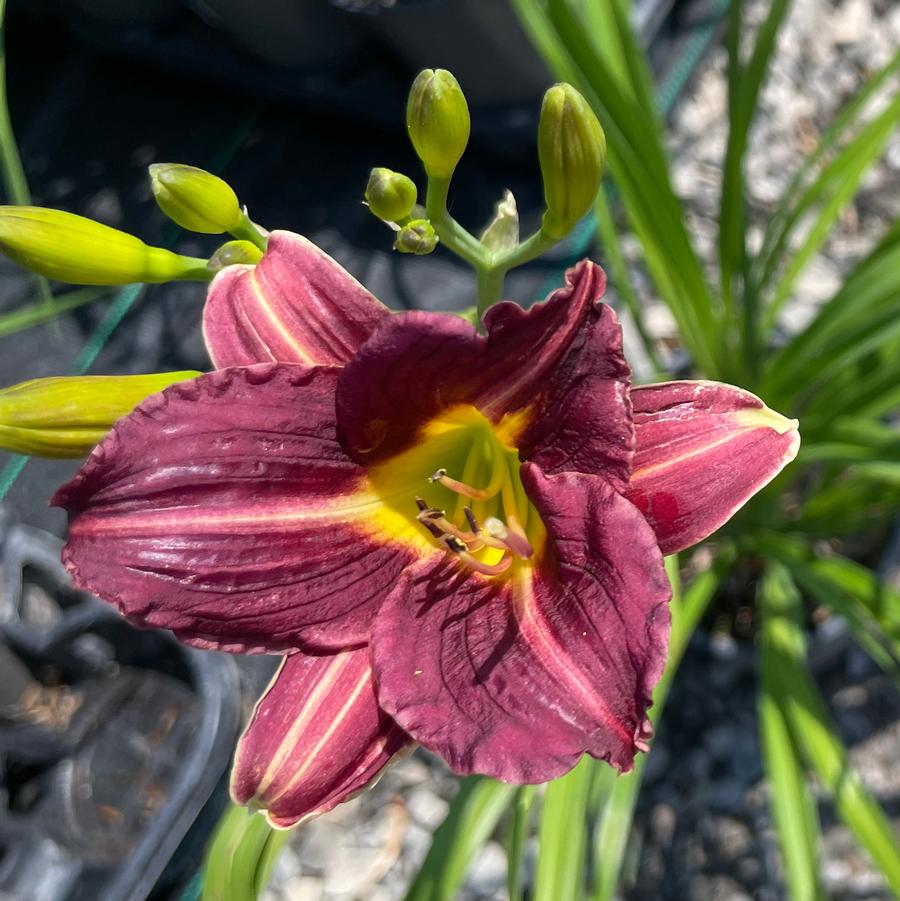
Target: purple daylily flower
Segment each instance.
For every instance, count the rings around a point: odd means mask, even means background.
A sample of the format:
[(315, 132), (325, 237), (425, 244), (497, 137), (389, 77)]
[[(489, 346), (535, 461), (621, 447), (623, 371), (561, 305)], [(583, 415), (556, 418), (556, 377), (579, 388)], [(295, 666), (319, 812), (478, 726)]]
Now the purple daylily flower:
[(326, 810), (365, 787), (396, 754), (419, 742), (461, 773), (479, 772), (515, 783), (543, 782), (567, 772), (586, 752), (626, 772), (653, 732), (646, 713), (665, 662), (670, 592), (662, 557), (694, 544), (716, 529), (797, 454), (797, 427), (745, 391), (719, 383), (686, 381), (632, 388), (616, 316), (600, 299), (606, 282), (601, 268), (585, 260), (567, 274), (565, 286), (528, 311), (504, 302), (488, 311), (485, 337), (457, 316), (419, 312), (392, 314), (324, 253), (299, 235), (276, 231), (259, 266), (230, 266), (213, 281), (204, 315), (204, 334), (217, 371), (153, 395), (117, 425), (55, 499), (72, 518), (64, 560), (77, 584), (105, 598), (138, 624), (172, 629), (180, 639), (201, 647), (286, 654), (281, 671), (259, 703), (238, 749), (232, 781), (234, 799), (266, 809), (271, 822), (282, 827)]

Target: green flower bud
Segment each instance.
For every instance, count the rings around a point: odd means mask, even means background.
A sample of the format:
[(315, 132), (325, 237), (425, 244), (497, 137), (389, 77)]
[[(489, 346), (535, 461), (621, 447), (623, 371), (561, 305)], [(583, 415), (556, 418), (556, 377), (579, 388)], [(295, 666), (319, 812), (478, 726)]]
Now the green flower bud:
[(262, 259), (263, 253), (256, 245), (246, 240), (233, 240), (223, 244), (213, 253), (207, 264), (208, 270), (213, 273), (217, 273), (228, 266), (239, 264), (255, 265)]
[(606, 153), (606, 139), (599, 121), (582, 95), (569, 84), (556, 84), (547, 91), (543, 100), (538, 135), (538, 148), (543, 181), (546, 210), (543, 220), (543, 232), (550, 238), (560, 239), (566, 235), (580, 218), (588, 212), (598, 192), (603, 173)]
[(426, 69), (419, 73), (412, 86), (407, 105), (407, 126), (411, 141), (429, 177), (447, 179), (451, 177), (467, 145), (470, 133), (470, 117), (465, 97), (455, 77), (449, 71)]
[(193, 370), (146, 375), (114, 377), (95, 376), (42, 378), (28, 381), (0, 390), (0, 448), (17, 453), (50, 457), (78, 457), (86, 455), (106, 434), (118, 419), (127, 414), (145, 398), (174, 383), (197, 377), (202, 374)]
[(417, 199), (417, 190), (413, 181), (404, 175), (385, 168), (372, 168), (365, 192), (365, 199), (372, 213), (380, 219), (390, 222), (397, 222), (409, 216), (413, 210)]
[(398, 231), (393, 247), (399, 252), (420, 255), (430, 254), (436, 247), (438, 240), (434, 229), (430, 221), (426, 219), (412, 220)]
[(152, 189), (158, 205), (167, 216), (183, 228), (199, 233), (218, 234), (231, 231), (242, 222), (243, 215), (236, 193), (223, 179), (201, 169), (186, 164), (152, 164), (149, 168)]
[(46, 277), (74, 284), (97, 285), (120, 285), (138, 282), (164, 282), (180, 279), (208, 279), (205, 260), (181, 256), (164, 249), (149, 246), (136, 237), (86, 218), (62, 211), (26, 206), (0, 206), (0, 251), (27, 269)]

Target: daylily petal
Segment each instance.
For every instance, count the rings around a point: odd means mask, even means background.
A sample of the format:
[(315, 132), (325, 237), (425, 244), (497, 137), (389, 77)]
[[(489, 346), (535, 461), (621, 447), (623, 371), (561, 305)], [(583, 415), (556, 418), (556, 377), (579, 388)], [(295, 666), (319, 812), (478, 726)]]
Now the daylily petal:
[(341, 373), (337, 395), (339, 430), (346, 447), (362, 462), (377, 463), (413, 445), (422, 425), (446, 410), (461, 403), (475, 406), (491, 421), (501, 424), (523, 460), (532, 460), (548, 473), (570, 470), (603, 475), (620, 489), (626, 485), (634, 447), (628, 392), (630, 370), (622, 355), (621, 330), (612, 309), (596, 302), (604, 290), (605, 276), (598, 266), (585, 260), (566, 274), (566, 286), (526, 312), (513, 303), (498, 303), (486, 316), (487, 337), (483, 337), (459, 317), (420, 313), (401, 314), (384, 321)]
[(288, 828), (312, 816), (326, 812), (369, 786), (396, 754), (412, 747), (412, 740), (377, 706), (372, 681), (369, 649), (364, 647), (327, 656), (292, 655), (284, 659), (281, 669), (257, 705), (250, 722), (237, 747), (231, 778), (231, 794), (236, 803), (265, 809), (271, 825)]
[(627, 772), (636, 750), (645, 750), (651, 731), (646, 715), (653, 687), (662, 672), (668, 635), (670, 590), (654, 535), (639, 512), (601, 478), (568, 473), (548, 477), (532, 464), (523, 466), (523, 483), (549, 532), (542, 557), (533, 567), (523, 564), (509, 578), (490, 579), (462, 570), (454, 561), (424, 562), (407, 570), (381, 610), (375, 626), (372, 649), (379, 704), (418, 742), (441, 755), (457, 772), (478, 772), (516, 783), (546, 781), (570, 769), (585, 751)]
[(204, 312), (204, 334), (208, 350), (217, 369), (273, 361), (340, 366), (347, 362), (389, 311), (329, 255), (300, 235), (285, 231), (271, 233), (266, 254), (257, 266), (238, 265), (225, 268), (211, 283)]
[(636, 387), (630, 392), (635, 414), (636, 446), (634, 468), (626, 496), (642, 511), (655, 532), (664, 555), (692, 546), (719, 528), (752, 496), (776, 476), (797, 454), (800, 441), (796, 420), (790, 420), (767, 408), (759, 398), (744, 390), (724, 384), (705, 381), (681, 381)]
[(76, 583), (113, 603), (139, 624), (172, 629), (181, 639), (231, 650), (270, 652), (295, 648), (335, 649), (367, 641), (373, 615), (409, 558), (408, 548), (375, 543), (365, 523), (381, 509), (380, 500), (368, 492), (363, 470), (344, 455), (335, 437), (333, 395), (337, 371), (331, 368), (267, 364), (214, 372), (151, 397), (115, 426), (75, 477), (52, 501), (70, 512), (70, 532), (63, 558)]

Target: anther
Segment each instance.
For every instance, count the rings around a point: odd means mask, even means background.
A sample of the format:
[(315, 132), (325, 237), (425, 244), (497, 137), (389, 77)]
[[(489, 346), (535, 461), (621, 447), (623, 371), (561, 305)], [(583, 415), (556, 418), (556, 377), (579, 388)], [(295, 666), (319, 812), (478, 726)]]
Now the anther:
[(457, 559), (467, 567), (484, 575), (491, 576), (502, 574), (511, 566), (512, 558), (506, 555), (496, 564), (487, 564), (479, 560), (467, 551), (465, 543), (461, 540), (452, 535), (446, 534), (441, 539), (447, 548), (456, 555)]
[(446, 533), (437, 525), (420, 514), (417, 518), (421, 525), (425, 527), (434, 538), (441, 540), (446, 536)]
[(441, 541), (446, 545), (448, 549), (457, 554), (461, 555), (466, 553), (467, 549), (465, 543), (457, 537), (453, 535), (444, 533), (441, 537)]
[(448, 476), (446, 469), (440, 468), (429, 476), (429, 481), (433, 483), (439, 483), (450, 491), (475, 500), (486, 500), (496, 496), (502, 485), (493, 483), (485, 489), (475, 488)]
[(464, 506), (464, 514), (471, 530), (475, 535), (481, 531), (480, 526), (472, 510), (469, 506)]

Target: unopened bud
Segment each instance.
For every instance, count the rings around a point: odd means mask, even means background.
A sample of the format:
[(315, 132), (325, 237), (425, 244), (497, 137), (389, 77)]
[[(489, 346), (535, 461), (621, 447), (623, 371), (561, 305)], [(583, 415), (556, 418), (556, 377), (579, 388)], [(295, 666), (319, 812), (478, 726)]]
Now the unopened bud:
[(430, 254), (436, 247), (438, 240), (434, 229), (430, 221), (426, 219), (417, 219), (411, 221), (398, 231), (393, 247), (399, 252), (420, 255)]
[(171, 384), (197, 377), (201, 374), (192, 370), (146, 375), (111, 377), (102, 376), (56, 377), (31, 380), (0, 390), (0, 449), (18, 453), (51, 457), (78, 457), (86, 455), (106, 434), (118, 419), (132, 411), (141, 401)]
[(467, 145), (470, 133), (470, 117), (465, 97), (455, 77), (449, 71), (426, 69), (419, 73), (412, 86), (407, 105), (407, 128), (415, 150), (430, 177), (446, 179), (451, 177)]
[(546, 210), (543, 220), (543, 231), (550, 238), (561, 239), (588, 212), (598, 192), (603, 173), (606, 153), (606, 139), (599, 121), (582, 95), (569, 84), (556, 84), (548, 90), (543, 99), (538, 136), (538, 148), (543, 181)]
[(243, 217), (238, 199), (233, 189), (222, 179), (200, 168), (182, 164), (163, 163), (150, 165), (149, 171), (153, 193), (158, 204), (164, 213), (178, 225), (190, 231), (208, 234), (219, 234), (230, 231), (239, 225)]
[(46, 277), (74, 284), (95, 285), (121, 285), (139, 282), (164, 282), (181, 279), (207, 280), (206, 260), (181, 256), (164, 249), (149, 246), (134, 236), (78, 215), (56, 210), (23, 206), (0, 206), (0, 251), (31, 271)]
[(365, 192), (365, 199), (372, 213), (378, 218), (388, 222), (397, 222), (409, 216), (414, 208), (417, 198), (417, 190), (413, 181), (407, 176), (382, 167), (372, 169)]
[(228, 266), (241, 264), (248, 265), (255, 265), (262, 259), (263, 253), (256, 245), (246, 240), (234, 240), (222, 244), (213, 254), (207, 263), (208, 270), (213, 273), (217, 273)]

